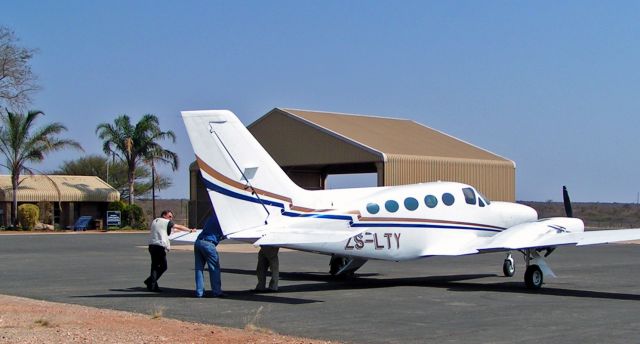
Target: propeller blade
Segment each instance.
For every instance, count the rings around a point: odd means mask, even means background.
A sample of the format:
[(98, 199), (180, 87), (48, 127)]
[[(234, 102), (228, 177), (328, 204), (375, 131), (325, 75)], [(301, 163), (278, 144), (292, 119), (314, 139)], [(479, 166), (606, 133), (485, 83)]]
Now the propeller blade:
[(566, 186), (563, 186), (563, 199), (565, 211), (567, 217), (573, 217), (573, 215), (571, 203), (568, 192)]

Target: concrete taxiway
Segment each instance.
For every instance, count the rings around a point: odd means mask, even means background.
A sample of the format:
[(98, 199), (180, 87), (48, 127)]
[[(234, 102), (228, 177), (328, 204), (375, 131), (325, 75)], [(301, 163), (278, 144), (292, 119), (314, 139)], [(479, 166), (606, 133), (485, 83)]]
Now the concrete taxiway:
[(223, 299), (193, 299), (193, 254), (186, 245), (169, 253), (169, 269), (160, 280), (162, 293), (148, 293), (141, 282), (148, 276), (150, 259), (146, 247), (147, 234), (108, 234), (93, 235), (0, 235), (0, 293), (38, 299), (150, 314), (161, 308), (165, 317), (242, 328), (249, 323), (284, 334), (357, 343), (471, 343), (529, 343), (550, 342), (575, 343), (625, 343), (638, 341), (640, 333), (640, 246), (628, 244), (607, 245), (581, 248), (560, 248), (549, 257), (549, 262), (559, 278), (549, 279), (540, 291), (533, 292), (525, 289), (523, 281), (524, 266), (521, 255), (514, 255), (518, 270), (513, 278), (500, 277), (504, 253), (448, 258), (432, 258), (402, 263), (370, 261), (358, 272), (359, 278), (337, 282), (328, 275), (328, 257), (286, 250), (280, 254), (281, 276), (281, 292), (273, 294), (253, 294), (249, 290), (255, 286), (256, 250), (249, 246), (234, 244), (221, 244), (223, 287), (230, 297)]

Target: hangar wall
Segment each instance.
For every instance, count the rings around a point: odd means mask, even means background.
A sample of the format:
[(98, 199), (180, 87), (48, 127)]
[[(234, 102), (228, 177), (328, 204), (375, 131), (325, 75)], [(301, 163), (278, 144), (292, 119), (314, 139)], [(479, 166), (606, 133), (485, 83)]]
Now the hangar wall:
[(484, 160), (462, 159), (394, 154), (389, 154), (384, 169), (384, 185), (400, 185), (441, 180), (462, 182), (473, 186), (485, 195), (491, 200), (515, 201), (515, 164), (511, 161)]

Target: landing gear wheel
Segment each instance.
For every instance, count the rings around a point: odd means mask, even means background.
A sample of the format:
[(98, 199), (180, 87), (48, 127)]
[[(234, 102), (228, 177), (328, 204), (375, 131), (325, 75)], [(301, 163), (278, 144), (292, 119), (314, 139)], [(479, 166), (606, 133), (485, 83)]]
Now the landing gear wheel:
[(526, 287), (530, 289), (538, 289), (542, 287), (543, 281), (543, 275), (542, 271), (538, 265), (531, 265), (526, 268), (524, 279)]
[(505, 277), (512, 277), (515, 273), (515, 267), (513, 258), (509, 257), (504, 260), (503, 267), (503, 273)]

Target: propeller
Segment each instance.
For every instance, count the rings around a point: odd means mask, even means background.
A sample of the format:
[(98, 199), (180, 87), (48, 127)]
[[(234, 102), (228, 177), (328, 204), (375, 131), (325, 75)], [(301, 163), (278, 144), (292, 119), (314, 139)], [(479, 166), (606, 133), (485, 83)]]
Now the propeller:
[(567, 189), (567, 187), (565, 186), (563, 186), (563, 199), (565, 211), (567, 217), (573, 217), (573, 213), (571, 203)]

